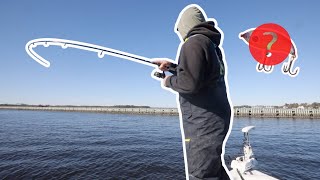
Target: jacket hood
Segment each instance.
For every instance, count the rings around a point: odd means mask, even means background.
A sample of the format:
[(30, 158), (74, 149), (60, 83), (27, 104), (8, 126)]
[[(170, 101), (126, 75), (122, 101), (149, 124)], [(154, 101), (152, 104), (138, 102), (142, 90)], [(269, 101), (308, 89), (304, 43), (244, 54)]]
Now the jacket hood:
[(214, 22), (210, 21), (206, 22), (204, 22), (197, 25), (192, 28), (187, 34), (186, 38), (197, 34), (201, 34), (206, 36), (214, 43), (218, 46), (220, 43), (221, 38), (221, 34), (215, 27), (215, 26)]
[(194, 6), (190, 6), (181, 11), (181, 12), (177, 20), (176, 25), (177, 31), (184, 40), (186, 37), (188, 32), (195, 26), (201, 23), (206, 22), (206, 19), (203, 13), (198, 7)]

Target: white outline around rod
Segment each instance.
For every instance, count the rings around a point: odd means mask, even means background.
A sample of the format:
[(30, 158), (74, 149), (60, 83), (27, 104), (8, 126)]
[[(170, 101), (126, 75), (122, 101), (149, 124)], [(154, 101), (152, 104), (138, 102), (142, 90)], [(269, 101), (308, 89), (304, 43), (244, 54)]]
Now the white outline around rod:
[(154, 63), (152, 62), (150, 58), (145, 57), (125, 52), (105, 47), (87, 43), (76, 41), (63, 39), (51, 38), (38, 38), (40, 39), (35, 39), (30, 41), (25, 45), (25, 49), (28, 54), (32, 58), (40, 64), (46, 67), (50, 67), (50, 63), (49, 61), (45, 59), (32, 49), (40, 45), (41, 45), (45, 47), (49, 47), (51, 45), (56, 46), (60, 46), (64, 49), (69, 48), (73, 48), (80, 49), (97, 53), (99, 58), (103, 58), (105, 56), (103, 55), (108, 55), (125, 59), (132, 61), (150, 66), (157, 68), (158, 66)]

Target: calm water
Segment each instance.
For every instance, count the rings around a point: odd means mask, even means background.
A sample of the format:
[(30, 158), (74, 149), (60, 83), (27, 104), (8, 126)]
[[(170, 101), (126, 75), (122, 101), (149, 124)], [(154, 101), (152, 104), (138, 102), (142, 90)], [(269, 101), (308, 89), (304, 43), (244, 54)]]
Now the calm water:
[[(177, 116), (127, 115), (95, 113), (60, 112), (0, 110), (0, 179), (181, 179), (185, 178), (179, 121)], [(226, 148), (226, 154), (232, 156), (239, 153), (242, 143), (242, 137), (241, 128), (248, 125), (253, 125), (257, 127), (252, 133), (252, 144), (260, 165), (260, 169), (281, 179), (320, 179), (319, 169), (320, 165), (320, 120), (296, 119), (257, 119), (241, 118), (234, 120), (234, 127)]]

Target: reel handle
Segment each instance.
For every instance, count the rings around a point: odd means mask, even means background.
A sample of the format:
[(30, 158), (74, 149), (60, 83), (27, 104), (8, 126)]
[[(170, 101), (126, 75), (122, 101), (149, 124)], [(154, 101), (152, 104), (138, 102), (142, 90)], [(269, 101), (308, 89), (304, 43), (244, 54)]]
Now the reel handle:
[(177, 65), (172, 63), (167, 67), (167, 70), (171, 72), (172, 70), (173, 72), (176, 71), (176, 69)]

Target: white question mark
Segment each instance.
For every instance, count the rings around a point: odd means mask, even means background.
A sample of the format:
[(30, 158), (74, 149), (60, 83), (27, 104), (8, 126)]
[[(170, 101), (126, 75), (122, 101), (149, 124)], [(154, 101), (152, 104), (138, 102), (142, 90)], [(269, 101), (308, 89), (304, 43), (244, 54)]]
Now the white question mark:
[[(272, 32), (264, 32), (263, 35), (272, 35), (273, 37), (273, 39), (269, 42), (267, 46), (267, 50), (270, 51), (271, 48), (273, 44), (277, 41), (278, 37), (276, 33)], [(270, 52), (267, 52), (266, 56), (269, 57), (273, 56), (272, 55), (272, 53)]]

